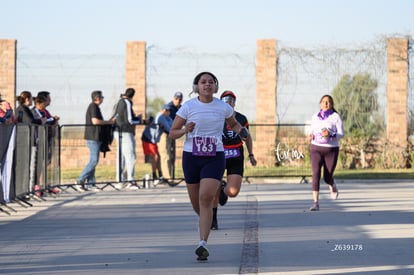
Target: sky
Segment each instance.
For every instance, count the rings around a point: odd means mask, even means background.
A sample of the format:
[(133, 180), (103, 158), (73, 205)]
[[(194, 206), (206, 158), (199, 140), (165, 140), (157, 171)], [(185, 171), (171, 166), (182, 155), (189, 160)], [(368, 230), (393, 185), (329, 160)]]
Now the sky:
[(414, 22), (412, 15), (414, 8), (414, 0), (250, 0), (211, 0), (205, 1), (191, 0), (30, 0), (0, 0), (1, 13), (0, 22), (0, 38), (18, 39), (18, 50), (36, 54), (51, 53), (124, 53), (126, 41), (147, 41), (147, 45), (158, 44), (170, 49), (190, 47), (209, 52), (242, 51), (243, 47), (255, 45), (257, 39), (274, 38), (284, 42), (304, 45), (311, 44), (325, 44), (348, 45), (374, 39), (378, 36), (389, 35), (412, 35), (414, 31)]
[[(414, 1), (410, 0), (209, 0), (66, 0), (0, 0), (0, 39), (17, 39), (17, 47), (18, 57), (32, 55), (42, 56), (46, 54), (65, 57), (69, 55), (125, 55), (126, 41), (146, 41), (148, 49), (160, 48), (165, 52), (178, 52), (182, 49), (188, 52), (231, 54), (245, 52), (250, 54), (258, 39), (275, 39), (285, 45), (296, 47), (331, 46), (344, 47), (364, 44), (385, 36), (414, 36)], [(83, 110), (87, 104), (89, 91), (83, 91), (82, 98), (74, 94), (79, 91), (72, 87), (77, 83), (67, 83), (61, 87), (50, 86), (51, 78), (45, 77), (36, 84), (31, 83), (29, 78), (21, 79), (18, 72), (18, 92), (24, 89), (35, 90), (52, 89), (52, 93), (59, 91), (63, 96), (58, 98), (54, 96), (51, 110), (60, 114), (70, 123), (83, 121), (83, 112), (79, 112), (78, 117), (74, 117), (71, 109), (65, 110), (70, 114), (64, 114), (62, 107), (75, 106)], [(154, 91), (169, 101), (173, 89), (186, 91), (189, 81), (196, 74), (192, 71), (189, 76), (180, 75), (180, 79), (167, 79), (163, 76), (155, 81), (160, 86)], [(246, 103), (238, 100), (238, 107), (243, 107), (249, 117), (255, 117), (255, 108), (248, 107), (256, 101), (247, 96), (251, 91), (240, 88), (240, 92), (246, 92)], [(238, 79), (230, 79), (231, 74), (220, 73), (220, 87), (237, 87), (233, 84)], [(109, 112), (120, 91), (117, 87), (103, 107)], [(55, 59), (52, 69), (58, 73), (67, 68), (59, 68), (59, 59)], [(18, 66), (22, 66), (27, 70), (28, 59), (18, 59)], [(254, 90), (254, 76), (251, 84), (245, 85)], [(162, 90), (160, 81), (167, 82)], [(29, 64), (29, 74), (35, 66)], [(74, 82), (83, 81), (78, 79), (70, 79)], [(80, 59), (78, 67), (85, 62)]]

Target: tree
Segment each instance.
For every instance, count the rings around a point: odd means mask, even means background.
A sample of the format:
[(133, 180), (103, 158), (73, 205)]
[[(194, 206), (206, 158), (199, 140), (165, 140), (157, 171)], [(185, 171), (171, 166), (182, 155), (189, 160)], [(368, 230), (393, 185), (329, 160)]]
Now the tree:
[(161, 109), (165, 103), (164, 99), (160, 98), (161, 97), (157, 97), (155, 98), (147, 101), (147, 117), (153, 116), (154, 118)]
[(332, 95), (335, 102), (335, 108), (341, 116), (343, 120), (345, 133), (346, 133), (356, 136), (372, 136), (384, 129), (384, 124), (382, 119), (378, 112), (379, 108), (376, 90), (378, 84), (376, 80), (372, 79), (368, 73), (359, 73), (352, 77), (348, 74), (343, 76), (333, 90)]

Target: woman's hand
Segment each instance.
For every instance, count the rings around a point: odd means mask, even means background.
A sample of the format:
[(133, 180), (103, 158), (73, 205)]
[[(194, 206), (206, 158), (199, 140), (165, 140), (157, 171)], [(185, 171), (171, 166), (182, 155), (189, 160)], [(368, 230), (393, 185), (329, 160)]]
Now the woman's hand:
[(326, 138), (330, 136), (330, 133), (328, 129), (324, 128), (323, 130), (322, 128), (321, 134), (322, 132), (322, 136)]
[(249, 160), (252, 166), (256, 166), (257, 164), (257, 162), (253, 154), (249, 154)]
[(187, 122), (189, 123), (185, 124), (184, 129), (185, 129), (185, 133), (189, 133), (193, 132), (193, 131), (195, 127), (195, 123), (193, 122)]

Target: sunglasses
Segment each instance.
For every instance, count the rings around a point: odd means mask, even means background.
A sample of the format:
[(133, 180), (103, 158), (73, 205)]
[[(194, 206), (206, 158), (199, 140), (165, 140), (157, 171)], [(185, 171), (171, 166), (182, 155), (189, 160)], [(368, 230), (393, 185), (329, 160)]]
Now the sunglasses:
[(236, 100), (232, 97), (230, 96), (226, 96), (221, 99), (221, 100), (227, 103), (234, 103), (235, 101)]

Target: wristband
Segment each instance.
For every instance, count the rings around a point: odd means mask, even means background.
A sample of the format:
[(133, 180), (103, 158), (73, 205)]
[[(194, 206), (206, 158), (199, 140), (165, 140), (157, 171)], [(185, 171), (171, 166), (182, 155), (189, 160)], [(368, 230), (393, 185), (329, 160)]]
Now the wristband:
[(254, 154), (249, 154), (249, 156), (248, 154), (249, 158), (254, 157)]

